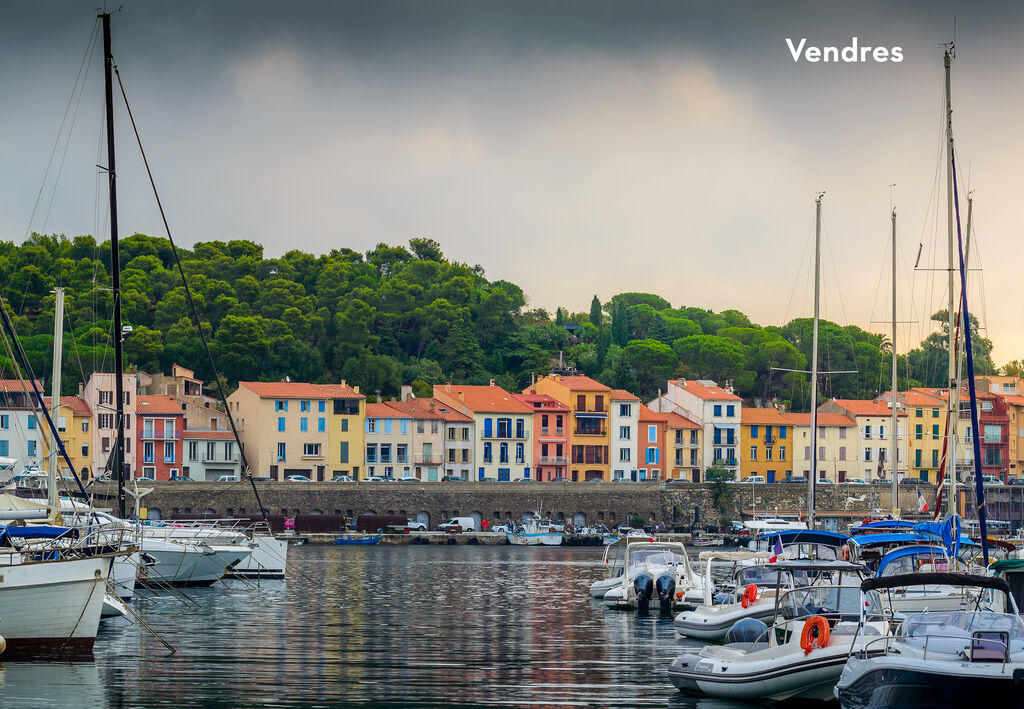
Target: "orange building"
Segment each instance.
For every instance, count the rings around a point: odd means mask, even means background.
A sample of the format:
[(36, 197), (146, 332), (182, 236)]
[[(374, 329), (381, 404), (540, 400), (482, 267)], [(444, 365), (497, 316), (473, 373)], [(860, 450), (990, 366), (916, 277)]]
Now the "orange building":
[(611, 389), (597, 381), (585, 376), (563, 376), (555, 374), (542, 377), (524, 392), (549, 395), (569, 408), (570, 422), (568, 426), (570, 451), (569, 470), (572, 481), (596, 478), (610, 480), (609, 450), (610, 446), (609, 405)]
[(663, 474), (670, 466), (669, 458), (666, 448), (666, 433), (669, 420), (669, 414), (656, 412), (641, 404), (639, 408), (639, 434), (637, 442), (639, 479), (657, 479), (668, 476)]
[(534, 457), (535, 473), (537, 481), (550, 481), (567, 477), (569, 456), (568, 421), (570, 417), (570, 407), (547, 394), (538, 394), (532, 393), (512, 394), (513, 398), (534, 409)]

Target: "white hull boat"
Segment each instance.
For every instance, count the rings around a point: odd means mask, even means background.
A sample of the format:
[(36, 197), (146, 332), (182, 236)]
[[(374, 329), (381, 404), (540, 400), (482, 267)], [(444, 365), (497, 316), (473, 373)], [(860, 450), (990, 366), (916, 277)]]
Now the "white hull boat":
[(7, 646), (3, 658), (78, 655), (91, 653), (99, 625), (112, 557), (108, 555), (57, 561), (21, 562), (17, 553), (0, 558), (0, 634), (5, 638)]
[(250, 555), (238, 563), (232, 570), (232, 575), (257, 578), (284, 578), (287, 566), (288, 540), (266, 535), (254, 536), (252, 540), (254, 546)]
[(560, 546), (562, 543), (563, 535), (559, 532), (530, 533), (520, 532), (505, 533), (508, 541), (511, 545), (540, 546)]
[(675, 608), (693, 607), (701, 603), (705, 595), (705, 584), (713, 583), (692, 570), (684, 545), (680, 543), (639, 541), (627, 544), (623, 572), (617, 583), (602, 596), (605, 605), (612, 608), (627, 609), (636, 608), (643, 612), (647, 611), (652, 603), (658, 605), (662, 612), (669, 612)]

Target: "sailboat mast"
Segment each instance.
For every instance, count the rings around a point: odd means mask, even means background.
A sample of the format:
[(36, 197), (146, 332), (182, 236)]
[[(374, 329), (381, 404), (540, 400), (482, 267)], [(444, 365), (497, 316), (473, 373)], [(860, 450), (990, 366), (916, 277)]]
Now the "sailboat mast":
[(946, 114), (947, 222), (948, 252), (948, 302), (947, 307), (948, 349), (949, 356), (948, 369), (949, 397), (947, 408), (947, 444), (946, 473), (949, 477), (949, 506), (950, 514), (956, 514), (956, 479), (957, 475), (956, 442), (958, 432), (959, 388), (957, 384), (956, 357), (956, 339), (954, 307), (955, 299), (955, 270), (958, 264), (954, 253), (953, 154), (953, 144), (950, 70), (952, 57), (949, 46), (944, 53)]
[(891, 338), (892, 359), (891, 364), (891, 404), (892, 408), (891, 419), (891, 430), (889, 452), (892, 480), (892, 506), (894, 516), (898, 518), (900, 513), (899, 496), (898, 463), (898, 410), (899, 400), (897, 374), (896, 327), (897, 321), (896, 317), (897, 311), (896, 300), (897, 296), (896, 239), (896, 212), (894, 208), (891, 215), (892, 231), (892, 305)]
[[(54, 327), (54, 342), (51, 405), (51, 418), (56, 422), (59, 416), (62, 364), (62, 347), (64, 300), (64, 287), (56, 287), (54, 290), (55, 296)], [(57, 432), (52, 430), (49, 435), (50, 443), (48, 454), (49, 462), (48, 468), (47, 497), (47, 503), (52, 508), (57, 507), (58, 497), (57, 487), (58, 473), (58, 457)]]
[(824, 193), (820, 193), (816, 200), (815, 249), (814, 282), (814, 306), (812, 348), (811, 387), (811, 406), (810, 410), (811, 424), (811, 465), (809, 483), (808, 506), (808, 529), (814, 529), (815, 502), (815, 484), (817, 473), (817, 453), (818, 449), (817, 436), (817, 410), (818, 364), (819, 317), (820, 287), (820, 256), (821, 210), (822, 200)]
[(124, 402), (121, 298), (117, 219), (115, 148), (112, 78), (113, 60), (111, 45), (110, 13), (101, 13), (104, 48), (104, 75), (108, 163), (106, 167), (108, 176), (111, 243), (111, 260), (113, 304), (114, 370), (115, 387), (114, 416), (116, 429), (114, 463), (117, 485), (118, 513), (121, 518), (126, 518), (126, 501), (124, 471)]

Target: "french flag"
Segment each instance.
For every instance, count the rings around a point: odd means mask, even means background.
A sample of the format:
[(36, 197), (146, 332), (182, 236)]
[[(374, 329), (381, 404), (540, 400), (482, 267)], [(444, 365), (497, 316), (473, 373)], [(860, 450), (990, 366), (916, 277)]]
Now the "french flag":
[(918, 509), (919, 513), (921, 513), (929, 511), (929, 506), (926, 500), (922, 494), (920, 490), (917, 490), (917, 497)]
[(773, 563), (776, 562), (783, 552), (783, 549), (780, 536), (777, 536), (775, 542), (772, 552), (773, 552), (773, 556), (769, 557), (769, 563)]

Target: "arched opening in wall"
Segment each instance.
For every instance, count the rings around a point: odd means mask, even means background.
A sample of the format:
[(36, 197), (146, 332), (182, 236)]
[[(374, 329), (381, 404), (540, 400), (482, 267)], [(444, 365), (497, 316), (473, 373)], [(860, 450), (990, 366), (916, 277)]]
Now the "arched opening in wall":
[(372, 510), (367, 510), (362, 514), (371, 515), (375, 515), (376, 513), (375, 511), (371, 509)]
[(598, 520), (600, 521), (604, 521), (605, 517), (605, 513), (603, 511), (599, 511), (598, 514)]
[(312, 515), (321, 515), (325, 514), (321, 510), (317, 509), (314, 509), (310, 511), (311, 516)]
[(478, 511), (473, 511), (470, 516), (472, 517), (473, 521), (473, 527), (474, 531), (480, 531), (482, 528), (483, 514)]
[(406, 510), (404, 509), (400, 509), (399, 512), (400, 515), (405, 516), (408, 514)]
[(192, 508), (188, 507), (186, 507), (183, 509), (183, 513), (186, 514), (191, 514), (192, 512)]
[(347, 515), (345, 516), (350, 518), (354, 516), (354, 514), (353, 509), (347, 509), (345, 514)]
[(340, 509), (335, 509), (333, 513), (334, 515), (339, 516), (342, 514)]
[(608, 520), (613, 523), (616, 521), (616, 513), (614, 512), (609, 512), (608, 515)]
[(288, 510), (285, 508), (281, 508), (281, 515), (287, 517), (288, 515)]
[(386, 513), (388, 515), (395, 515), (395, 511), (393, 509), (389, 509)]
[(147, 511), (147, 518), (151, 520), (161, 520), (161, 510), (158, 508), (149, 508)]
[(228, 518), (229, 518), (233, 517), (235, 513), (233, 508), (227, 508), (225, 513)]
[(495, 510), (493, 514), (493, 519), (496, 521), (501, 519), (500, 511), (496, 510)]
[(564, 521), (565, 519), (565, 513), (561, 511), (559, 511), (557, 515), (559, 521)]
[(216, 511), (214, 509), (210, 508), (205, 508), (203, 511), (203, 515), (208, 516), (214, 516), (216, 515)]
[[(245, 515), (246, 513), (246, 509), (244, 508), (239, 508), (237, 514), (241, 515)], [(229, 513), (229, 517), (230, 515), (232, 513)]]
[(652, 511), (649, 515), (648, 519), (652, 522), (656, 520), (657, 518), (656, 513)]
[(505, 516), (506, 519), (511, 520), (513, 519), (513, 515), (511, 511), (506, 511)]
[(585, 527), (587, 522), (587, 518), (586, 513), (578, 512), (573, 515), (572, 523), (574, 527), (579, 528)]
[(450, 517), (447, 511), (445, 510), (441, 510), (441, 518), (446, 521), (451, 518)]
[(422, 524), (426, 530), (429, 530), (431, 526), (430, 513), (422, 510), (416, 513), (416, 520), (418, 524)]
[(452, 516), (455, 517), (459, 516), (459, 510), (456, 509), (452, 511)]
[(172, 518), (177, 516), (179, 513), (179, 508), (173, 506), (172, 511)]

